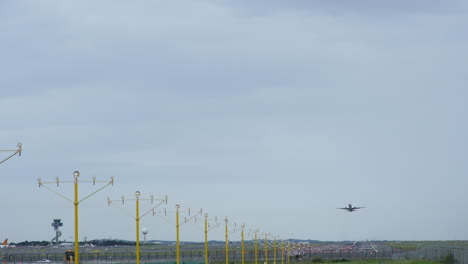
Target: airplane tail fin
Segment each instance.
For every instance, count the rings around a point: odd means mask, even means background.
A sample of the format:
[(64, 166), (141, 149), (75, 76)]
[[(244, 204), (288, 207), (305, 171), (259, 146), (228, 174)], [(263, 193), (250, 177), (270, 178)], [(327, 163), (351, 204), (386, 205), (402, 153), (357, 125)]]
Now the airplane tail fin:
[(5, 239), (3, 243), (0, 245), (5, 246), (8, 244), (8, 239), (9, 238)]

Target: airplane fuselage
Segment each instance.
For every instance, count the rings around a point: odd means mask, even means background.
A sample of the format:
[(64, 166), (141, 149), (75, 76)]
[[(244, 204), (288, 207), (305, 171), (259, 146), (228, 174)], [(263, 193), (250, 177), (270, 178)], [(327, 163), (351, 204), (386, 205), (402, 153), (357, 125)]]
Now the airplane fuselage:
[(348, 204), (348, 207), (341, 208), (337, 208), (339, 209), (348, 210), (346, 211), (352, 212), (362, 208), (365, 208), (363, 207), (354, 207), (350, 204)]

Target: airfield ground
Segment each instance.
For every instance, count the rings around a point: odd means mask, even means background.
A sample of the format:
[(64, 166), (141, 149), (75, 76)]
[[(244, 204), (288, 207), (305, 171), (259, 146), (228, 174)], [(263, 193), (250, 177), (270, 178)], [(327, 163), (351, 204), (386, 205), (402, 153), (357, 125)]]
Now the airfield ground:
[[(440, 244), (459, 246), (468, 246), (468, 241), (422, 241), (388, 242), (362, 241), (360, 242), (325, 242), (310, 244), (299, 249), (291, 250), (291, 263), (311, 263), (318, 260), (328, 261), (353, 260), (353, 264), (366, 259), (365, 263), (375, 263), (369, 260), (378, 260), (378, 263), (418, 264), (435, 262), (415, 262), (395, 261), (389, 262), (394, 254)], [(38, 264), (40, 260), (47, 259), (54, 263), (63, 263), (64, 252), (73, 247), (11, 247), (0, 249), (0, 260), (4, 263), (16, 263), (21, 264), (30, 263)], [(135, 246), (95, 246), (93, 247), (80, 247), (80, 255), (81, 263), (131, 263), (135, 258)], [(142, 263), (156, 263), (173, 264), (175, 257), (175, 247), (174, 243), (159, 244), (141, 243), (141, 255)], [(204, 243), (182, 243), (181, 248), (181, 258), (184, 264), (199, 264), (204, 263)], [(210, 263), (225, 263), (225, 246), (223, 242), (209, 244)], [(241, 263), (241, 258), (240, 242), (232, 242), (229, 247), (230, 263)], [(246, 264), (252, 264), (255, 258), (253, 244), (250, 242), (245, 244), (244, 256)], [(281, 255), (281, 246), (277, 244), (276, 264), (287, 264), (287, 254)], [(264, 263), (265, 256), (264, 245), (260, 244), (258, 248), (259, 263)], [(274, 263), (274, 249), (270, 244), (269, 251), (269, 263)]]

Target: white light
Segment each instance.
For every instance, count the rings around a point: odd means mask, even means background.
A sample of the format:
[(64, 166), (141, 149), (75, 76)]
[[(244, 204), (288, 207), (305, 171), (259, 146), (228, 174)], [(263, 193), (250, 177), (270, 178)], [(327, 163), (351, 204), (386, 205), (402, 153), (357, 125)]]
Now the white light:
[(73, 175), (75, 176), (73, 177), (79, 177), (80, 175), (79, 171), (75, 171)]

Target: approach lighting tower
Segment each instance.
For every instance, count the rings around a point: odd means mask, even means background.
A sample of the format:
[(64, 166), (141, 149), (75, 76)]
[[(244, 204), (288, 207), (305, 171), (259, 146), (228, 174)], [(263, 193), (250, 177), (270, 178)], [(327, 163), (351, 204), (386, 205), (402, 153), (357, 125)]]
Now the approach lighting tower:
[(217, 217), (214, 218), (215, 224), (216, 225), (210, 225), (208, 221), (209, 221), (207, 212), (204, 214), (205, 220), (204, 224), (205, 242), (205, 264), (209, 264), (209, 257), (208, 238), (208, 232), (214, 228), (220, 227), (217, 220)]
[(247, 231), (247, 236), (251, 237), (253, 241), (254, 245), (254, 264), (258, 264), (258, 233), (261, 231), (257, 229), (255, 230), (250, 229), (248, 233)]
[(265, 233), (265, 240), (264, 245), (265, 255), (265, 259), (264, 263), (267, 264), (268, 264), (268, 250), (269, 244), (268, 239), (268, 235), (269, 234)]
[[(61, 181), (58, 176), (57, 176), (55, 181), (49, 182), (43, 182), (40, 177), (38, 180), (39, 187), (43, 187), (56, 194), (62, 198), (74, 204), (74, 263), (79, 264), (80, 259), (79, 254), (79, 244), (78, 233), (79, 225), (78, 218), (79, 220), (78, 214), (79, 204), (93, 195), (110, 185), (113, 185), (114, 180), (111, 175), (110, 181), (97, 181), (95, 176), (93, 176), (92, 181), (79, 181), (80, 174), (79, 171), (75, 171), (73, 174), (74, 179), (71, 181)], [(78, 188), (79, 182), (92, 182), (94, 186), (97, 183), (105, 183), (105, 185), (97, 190), (86, 196), (79, 201)], [(58, 188), (61, 183), (74, 183), (74, 198), (73, 200), (58, 192), (50, 187), (46, 186), (49, 184), (56, 184)]]
[[(264, 260), (264, 264), (268, 264), (269, 256), (269, 249), (270, 245), (268, 237), (270, 236), (271, 238), (271, 234), (269, 233), (262, 233), (264, 234), (259, 234), (259, 237), (261, 237), (264, 235), (265, 238), (264, 239), (262, 243), (262, 239), (259, 238), (257, 243), (255, 244), (262, 244), (263, 242), (264, 252), (265, 259)], [(255, 235), (257, 235), (256, 233)], [(256, 239), (257, 241), (257, 238)]]
[[(142, 198), (140, 197), (141, 195), (140, 191), (136, 191), (135, 194), (135, 198), (125, 199), (123, 195), (120, 200), (111, 200), (108, 196), (107, 201), (108, 199), (108, 205), (111, 205), (113, 201), (114, 202), (122, 202), (122, 204), (125, 204), (125, 201), (135, 201), (135, 205), (136, 213), (135, 212), (136, 230), (136, 264), (140, 264), (140, 238), (139, 234), (141, 230), (140, 229), (140, 219), (147, 215), (150, 211), (154, 213), (155, 208), (166, 202), (167, 205), (168, 198), (166, 195), (165, 198), (161, 199), (157, 199), (152, 195), (148, 198)], [(140, 215), (140, 201), (151, 201), (152, 207), (144, 213)], [(153, 204), (157, 201), (156, 205)]]
[(228, 229), (228, 220), (226, 216), (225, 221), (226, 225), (225, 229), (226, 235), (226, 249), (225, 247), (226, 255), (226, 261), (225, 259), (226, 264), (230, 263), (229, 262), (229, 234), (235, 233), (240, 230), (241, 234), (241, 264), (245, 264), (244, 251), (244, 234), (245, 224), (242, 224), (238, 230), (237, 225), (238, 224), (234, 223), (234, 227), (232, 232), (229, 232)]
[[(181, 210), (179, 204), (176, 204), (176, 210), (174, 211), (170, 211), (166, 209), (164, 209), (164, 216), (167, 216), (167, 213), (175, 213), (176, 217), (176, 260), (175, 264), (180, 264), (180, 226), (191, 221), (193, 218), (194, 222), (197, 222), (197, 218), (195, 218), (199, 215), (202, 215), (203, 210), (201, 209), (198, 211), (194, 211), (189, 208), (188, 210)], [(184, 220), (182, 223), (179, 221), (179, 217), (180, 213), (182, 213), (184, 212), (188, 213), (189, 218), (185, 217), (184, 216)], [(156, 216), (161, 216), (162, 212), (153, 211), (153, 216), (158, 215)]]

